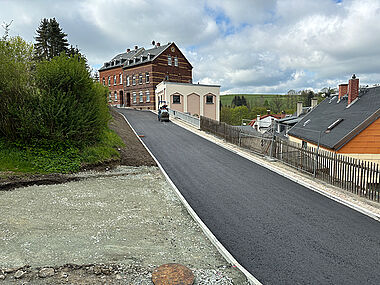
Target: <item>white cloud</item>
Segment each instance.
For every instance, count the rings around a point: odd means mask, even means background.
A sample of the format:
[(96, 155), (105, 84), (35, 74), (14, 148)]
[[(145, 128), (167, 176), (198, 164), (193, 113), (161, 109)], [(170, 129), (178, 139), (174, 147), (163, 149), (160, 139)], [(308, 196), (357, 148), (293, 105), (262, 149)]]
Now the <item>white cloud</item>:
[(290, 89), (312, 88), (317, 89), (347, 80), (352, 73), (356, 73), (363, 84), (380, 83), (380, 4), (380, 0), (364, 0), (360, 1), (348, 0), (337, 3), (332, 0), (313, 1), (309, 0), (243, 0), (239, 1), (227, 0), (196, 0), (192, 1), (180, 0), (176, 1), (162, 0), (151, 1), (145, 0), (111, 0), (107, 1), (95, 0), (69, 1), (57, 0), (53, 2), (41, 0), (31, 1), (22, 0), (16, 1), (0, 0), (0, 22), (13, 20), (10, 35), (20, 35), (32, 42), (36, 27), (42, 18), (56, 17), (71, 43), (78, 46), (87, 57), (91, 65), (98, 66), (124, 50), (135, 45), (149, 47), (152, 40), (164, 43), (174, 40), (194, 66), (193, 72), (194, 82), (221, 84), (223, 92), (286, 92)]

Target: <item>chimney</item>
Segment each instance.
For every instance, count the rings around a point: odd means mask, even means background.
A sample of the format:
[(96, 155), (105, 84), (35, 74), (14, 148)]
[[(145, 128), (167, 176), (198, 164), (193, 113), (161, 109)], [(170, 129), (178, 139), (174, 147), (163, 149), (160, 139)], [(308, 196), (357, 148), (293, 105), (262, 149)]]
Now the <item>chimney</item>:
[(259, 131), (260, 129), (260, 115), (257, 115), (256, 124), (256, 130)]
[(360, 79), (356, 78), (355, 74), (353, 74), (352, 79), (349, 80), (348, 89), (348, 105), (352, 103), (352, 101), (353, 101), (358, 97), (359, 93), (359, 80)]
[(343, 96), (347, 94), (348, 92), (348, 84), (340, 84), (339, 87), (339, 95), (338, 99), (339, 101), (342, 97)]
[(156, 45), (158, 46), (156, 47), (160, 47), (160, 43), (158, 41)]
[(127, 52), (130, 52), (130, 48), (129, 49), (128, 47)]
[(311, 108), (315, 108), (317, 106), (318, 102), (317, 98), (312, 98), (311, 101)]
[(135, 44), (135, 50), (139, 49), (138, 48), (137, 44), (136, 46)]
[(303, 105), (302, 107), (303, 103), (301, 102), (297, 102), (297, 113), (296, 114), (298, 118), (302, 112)]

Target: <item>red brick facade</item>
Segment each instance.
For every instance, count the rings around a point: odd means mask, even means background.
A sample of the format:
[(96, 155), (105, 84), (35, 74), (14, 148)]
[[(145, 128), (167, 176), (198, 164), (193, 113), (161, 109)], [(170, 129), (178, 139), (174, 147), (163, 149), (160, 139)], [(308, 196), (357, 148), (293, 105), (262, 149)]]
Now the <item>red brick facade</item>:
[(122, 104), (122, 102), (124, 98), (123, 93), (124, 93), (123, 88), (123, 72), (122, 67), (117, 67), (103, 71), (99, 71), (99, 77), (100, 83), (109, 88), (108, 100), (109, 104), (114, 106)]
[[(174, 43), (171, 43), (165, 46), (160, 46), (158, 43), (154, 48), (146, 50), (135, 47), (134, 53), (131, 57), (129, 53), (118, 55), (127, 58), (122, 66), (112, 68), (107, 62), (99, 71), (100, 82), (103, 83), (103, 77), (105, 86), (109, 86), (111, 96), (109, 102), (110, 105), (130, 107), (141, 109), (155, 109), (155, 90), (157, 85), (164, 80), (173, 82), (188, 83), (192, 83), (192, 66)], [(120, 84), (120, 74), (122, 74), (123, 84)], [(116, 85), (114, 85), (114, 76), (116, 76)], [(108, 78), (110, 78), (110, 84), (108, 84)]]

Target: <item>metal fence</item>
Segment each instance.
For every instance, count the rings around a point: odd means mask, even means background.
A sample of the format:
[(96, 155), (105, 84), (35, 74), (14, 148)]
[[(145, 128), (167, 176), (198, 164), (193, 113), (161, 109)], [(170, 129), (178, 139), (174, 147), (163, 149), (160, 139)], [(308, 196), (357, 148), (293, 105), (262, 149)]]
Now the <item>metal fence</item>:
[(193, 116), (189, 114), (174, 110), (170, 109), (169, 108), (169, 112), (170, 116), (177, 118), (186, 122), (194, 126), (198, 129), (200, 129), (200, 119), (197, 117)]
[(309, 174), (318, 179), (374, 201), (380, 202), (380, 174), (379, 165), (375, 163), (360, 160), (312, 147), (302, 147), (300, 144), (276, 137), (272, 134), (266, 135), (259, 135), (246, 132), (236, 127), (228, 125), (222, 122), (215, 121), (201, 116), (200, 125), (200, 129), (212, 133), (224, 139), (228, 142), (238, 145), (259, 154), (272, 157), (298, 170)]

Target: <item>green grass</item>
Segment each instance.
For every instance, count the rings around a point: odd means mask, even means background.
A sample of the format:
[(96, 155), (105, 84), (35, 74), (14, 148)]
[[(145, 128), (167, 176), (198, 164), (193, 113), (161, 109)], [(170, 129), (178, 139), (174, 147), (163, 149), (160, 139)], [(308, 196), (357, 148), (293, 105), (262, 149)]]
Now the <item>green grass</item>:
[(285, 100), (287, 95), (279, 94), (230, 94), (226, 95), (221, 95), (220, 98), (221, 102), (223, 106), (231, 106), (233, 98), (236, 96), (240, 96), (240, 97), (244, 96), (247, 102), (251, 107), (262, 104), (266, 99), (270, 104), (270, 101), (274, 99), (277, 95), (284, 96), (283, 99)]
[(120, 156), (116, 148), (124, 146), (124, 144), (120, 137), (112, 130), (108, 130), (103, 133), (101, 140), (96, 144), (79, 149), (71, 146), (44, 148), (36, 146), (21, 146), (5, 142), (0, 140), (0, 171), (11, 171), (17, 173), (30, 173), (32, 174), (39, 173), (43, 174), (48, 173), (69, 173), (79, 171), (81, 166), (99, 163), (116, 159), (119, 159)]

